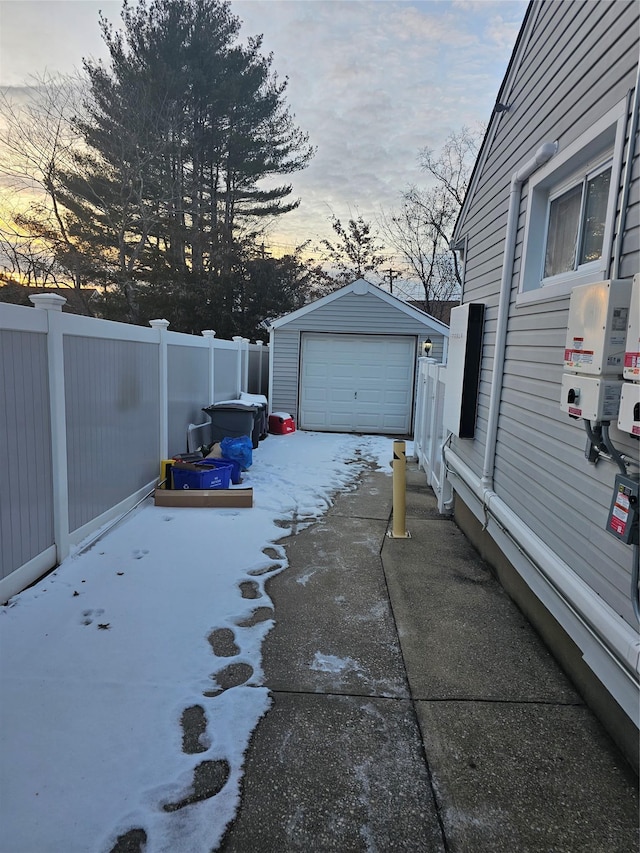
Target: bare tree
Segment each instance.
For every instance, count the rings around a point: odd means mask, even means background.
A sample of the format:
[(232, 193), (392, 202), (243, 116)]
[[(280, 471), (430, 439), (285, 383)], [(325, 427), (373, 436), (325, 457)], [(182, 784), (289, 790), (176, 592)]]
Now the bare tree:
[(411, 187), (402, 192), (400, 208), (391, 214), (382, 214), (382, 228), (386, 238), (397, 253), (406, 278), (419, 284), (424, 292), (424, 307), (427, 312), (437, 317), (441, 316), (442, 304), (459, 297), (461, 278), (457, 257), (450, 244), (451, 235), (465, 195), (480, 140), (480, 133), (463, 127), (458, 133), (451, 133), (438, 153), (427, 147), (419, 153), (420, 166), (427, 173), (431, 185), (427, 188)]
[(80, 139), (74, 128), (73, 119), (80, 109), (81, 78), (44, 75), (18, 90), (0, 89), (0, 184), (3, 190), (3, 209), (0, 218), (0, 265), (6, 273), (30, 284), (42, 285), (51, 284), (82, 287), (83, 279), (77, 240), (71, 235), (61, 196), (60, 175), (69, 169)]
[(448, 196), (454, 201), (458, 208), (462, 206), (468, 187), (470, 177), (484, 131), (483, 127), (474, 130), (464, 125), (459, 131), (451, 133), (447, 138), (439, 151), (426, 147), (419, 152), (419, 161), (423, 170), (432, 177)]

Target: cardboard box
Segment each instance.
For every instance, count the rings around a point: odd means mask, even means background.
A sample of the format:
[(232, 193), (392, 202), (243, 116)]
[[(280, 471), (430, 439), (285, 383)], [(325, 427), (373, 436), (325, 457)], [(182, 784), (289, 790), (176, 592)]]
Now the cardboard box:
[(234, 507), (241, 508), (249, 508), (253, 506), (253, 488), (202, 490), (193, 489), (183, 490), (173, 490), (156, 488), (154, 495), (154, 502), (156, 506), (180, 507), (199, 507), (222, 508)]

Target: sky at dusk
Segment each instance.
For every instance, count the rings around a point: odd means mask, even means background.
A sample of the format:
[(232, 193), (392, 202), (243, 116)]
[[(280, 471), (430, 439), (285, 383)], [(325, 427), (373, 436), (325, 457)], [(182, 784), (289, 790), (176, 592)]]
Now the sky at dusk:
[[(382, 208), (388, 211), (397, 206), (400, 191), (411, 184), (427, 184), (418, 164), (418, 152), (426, 146), (437, 149), (449, 134), (465, 125), (475, 127), (488, 121), (528, 4), (522, 0), (435, 0), (408, 2), (389, 0), (232, 0), (231, 9), (243, 22), (241, 38), (263, 33), (263, 52), (273, 52), (273, 69), (288, 80), (287, 100), (299, 124), (318, 151), (308, 169), (289, 177), (301, 202), (299, 209), (281, 218), (271, 230), (271, 240), (277, 253), (309, 238), (329, 236), (331, 214), (345, 220), (357, 214), (374, 223)], [(83, 57), (107, 58), (98, 25), (99, 10), (117, 26), (122, 3), (111, 0), (0, 0), (0, 86), (21, 86), (32, 74), (69, 73), (81, 67)]]

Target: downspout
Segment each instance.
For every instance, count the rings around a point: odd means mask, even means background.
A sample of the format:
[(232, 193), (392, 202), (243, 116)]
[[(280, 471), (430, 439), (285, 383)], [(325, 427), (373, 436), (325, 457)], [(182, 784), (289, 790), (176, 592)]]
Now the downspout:
[(486, 444), (481, 484), (486, 491), (493, 490), (493, 482), (499, 410), (502, 385), (502, 375), (504, 366), (509, 308), (514, 262), (514, 256), (522, 186), (531, 175), (554, 156), (558, 148), (558, 142), (546, 142), (538, 148), (534, 157), (512, 176), (511, 184), (499, 298), (494, 360), (491, 384)]

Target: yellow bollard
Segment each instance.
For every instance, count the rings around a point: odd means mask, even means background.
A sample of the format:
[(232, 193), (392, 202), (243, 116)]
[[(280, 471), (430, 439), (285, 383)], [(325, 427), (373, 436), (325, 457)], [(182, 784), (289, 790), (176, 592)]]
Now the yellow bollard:
[(392, 530), (388, 535), (392, 538), (410, 538), (410, 534), (406, 529), (406, 446), (404, 441), (397, 440), (393, 444), (393, 519)]

